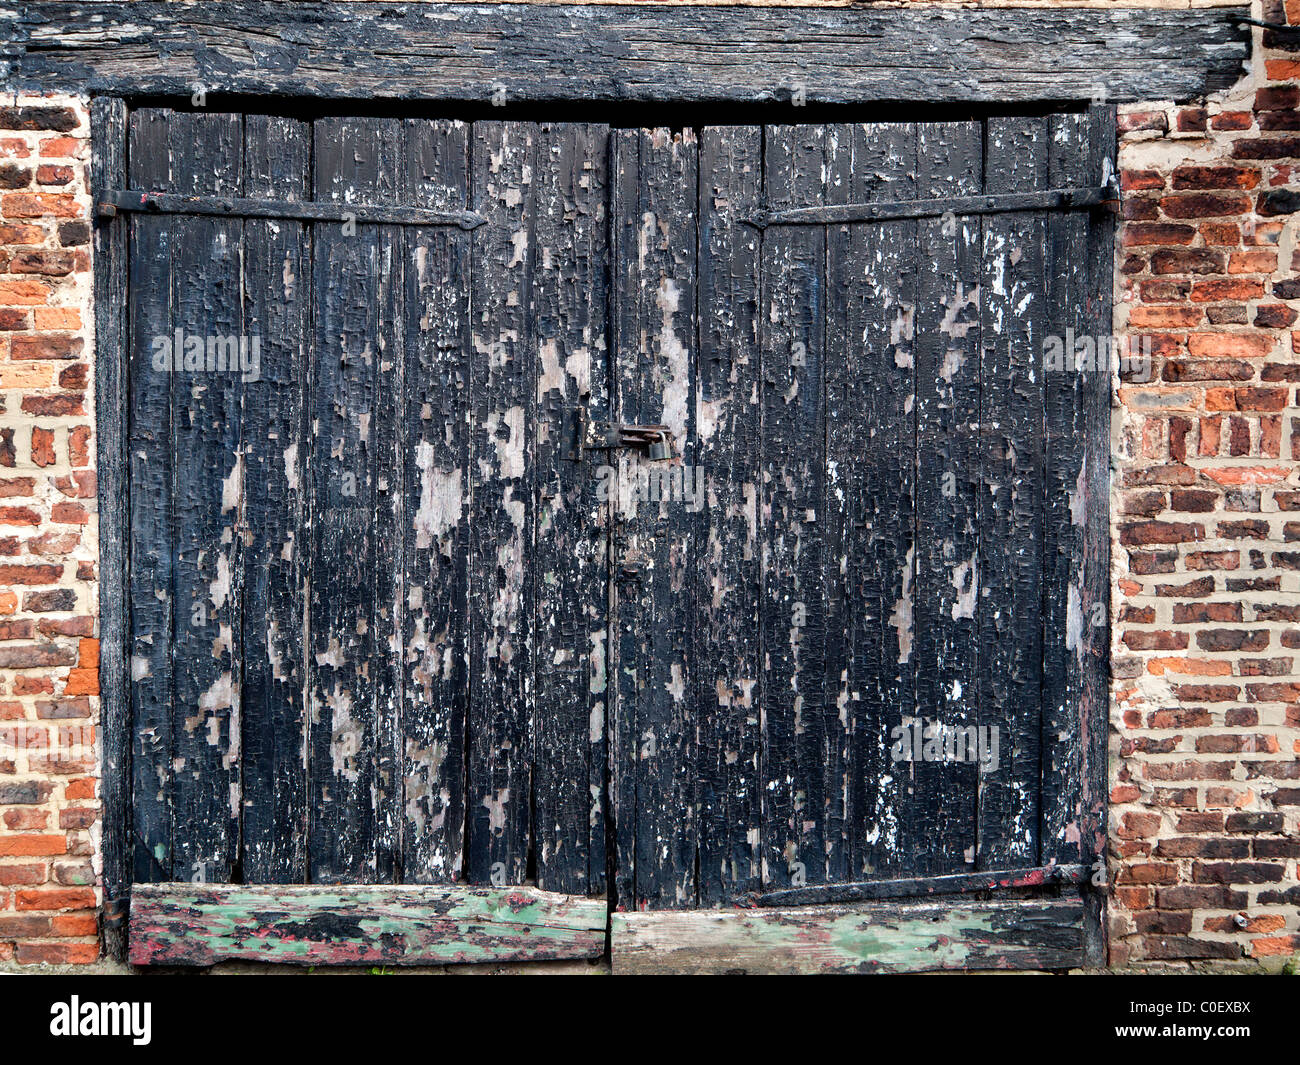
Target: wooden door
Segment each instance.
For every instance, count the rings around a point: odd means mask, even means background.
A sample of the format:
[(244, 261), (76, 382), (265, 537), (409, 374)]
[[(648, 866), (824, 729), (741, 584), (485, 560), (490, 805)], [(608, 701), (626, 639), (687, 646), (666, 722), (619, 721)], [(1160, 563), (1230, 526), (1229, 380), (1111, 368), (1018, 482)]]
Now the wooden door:
[[(598, 125), (329, 118), (314, 120), (142, 109), (129, 116), (129, 185), (146, 192), (257, 201), (215, 218), (182, 206), (130, 215), (130, 619), (134, 872), (136, 881), (537, 883), (545, 889), (600, 895), (605, 885), (607, 542), (605, 512), (572, 460), (574, 408), (606, 405), (606, 128)], [(408, 225), (407, 208), (446, 213), (450, 220)], [(294, 202), (324, 205), (322, 219), (293, 218)], [(232, 364), (204, 361), (232, 339)]]
[(1083, 800), (1081, 708), (1104, 706), (1107, 409), (1111, 365), (1071, 372), (1045, 366), (1050, 342), (1094, 332), (1106, 313), (1096, 212), (1046, 209), (1033, 194), (1105, 181), (1093, 117), (1062, 114), (949, 122), (620, 130), (613, 135), (612, 182), (614, 390), (622, 419), (670, 425), (688, 484), (700, 479), (704, 496), (632, 493), (616, 521), (616, 697), (612, 794), (618, 843), (615, 886), (620, 909), (731, 905), (759, 894), (827, 885), (1079, 863), (1099, 852), (1096, 787)]
[[(1104, 703), (1107, 373), (1048, 372), (1047, 341), (1097, 331), (1107, 267), (1089, 210), (1034, 195), (1103, 182), (1092, 118), (1076, 113), (934, 122), (613, 129), (596, 124), (204, 114), (140, 108), (128, 117), (128, 186), (152, 195), (153, 214), (129, 197), (129, 557), (134, 880), (140, 882), (521, 884), (608, 898), (621, 909), (714, 907), (785, 889), (1089, 861), (1098, 850), (1100, 795), (1085, 789), (1080, 708)], [(925, 758), (927, 740), (997, 734), (997, 759)]]

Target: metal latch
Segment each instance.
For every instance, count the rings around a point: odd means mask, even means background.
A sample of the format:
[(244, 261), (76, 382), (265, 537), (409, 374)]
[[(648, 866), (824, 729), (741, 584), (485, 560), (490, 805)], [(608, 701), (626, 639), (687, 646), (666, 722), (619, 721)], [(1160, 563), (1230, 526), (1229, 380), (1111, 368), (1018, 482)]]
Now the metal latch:
[(668, 426), (660, 424), (642, 425), (591, 420), (585, 407), (575, 408), (576, 429), (575, 436), (576, 445), (571, 457), (578, 462), (583, 461), (584, 452), (588, 450), (610, 450), (618, 448), (644, 449), (649, 460), (660, 461), (675, 458), (676, 454), (672, 433)]

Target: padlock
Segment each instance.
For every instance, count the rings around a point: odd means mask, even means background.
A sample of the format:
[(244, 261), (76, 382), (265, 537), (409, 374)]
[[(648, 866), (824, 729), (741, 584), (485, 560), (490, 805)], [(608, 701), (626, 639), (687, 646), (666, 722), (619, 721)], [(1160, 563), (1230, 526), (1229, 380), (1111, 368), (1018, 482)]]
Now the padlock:
[(657, 461), (671, 459), (674, 455), (669, 434), (665, 431), (661, 433), (659, 438), (650, 444), (648, 450), (648, 458), (652, 461)]

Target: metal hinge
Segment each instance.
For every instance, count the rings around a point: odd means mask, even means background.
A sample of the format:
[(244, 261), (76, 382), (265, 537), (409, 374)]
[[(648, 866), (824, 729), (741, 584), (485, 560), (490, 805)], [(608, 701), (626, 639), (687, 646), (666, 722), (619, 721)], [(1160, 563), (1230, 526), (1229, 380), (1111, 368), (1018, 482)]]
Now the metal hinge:
[(770, 907), (851, 902), (1025, 889), (1084, 883), (1087, 869), (1082, 865), (1067, 864), (937, 876), (836, 884), (778, 890), (754, 896), (750, 904), (762, 907)]
[(122, 212), (213, 216), (217, 217), (285, 219), (322, 222), (345, 222), (413, 226), (453, 226), (465, 230), (471, 230), (487, 222), (483, 216), (471, 211), (447, 212), (395, 205), (312, 202), (213, 196), (185, 196), (137, 190), (116, 190), (105, 193), (96, 204), (97, 215), (102, 218), (111, 218)]
[(942, 217), (1050, 210), (1069, 210), (1091, 208), (1106, 208), (1118, 203), (1118, 190), (1113, 181), (1096, 187), (1069, 187), (1038, 191), (918, 200), (868, 202), (774, 210), (762, 210), (740, 221), (760, 229), (776, 226), (810, 226)]
[(130, 901), (129, 895), (117, 898), (106, 898), (102, 906), (101, 919), (103, 930), (110, 932), (119, 932), (125, 929), (129, 915)]

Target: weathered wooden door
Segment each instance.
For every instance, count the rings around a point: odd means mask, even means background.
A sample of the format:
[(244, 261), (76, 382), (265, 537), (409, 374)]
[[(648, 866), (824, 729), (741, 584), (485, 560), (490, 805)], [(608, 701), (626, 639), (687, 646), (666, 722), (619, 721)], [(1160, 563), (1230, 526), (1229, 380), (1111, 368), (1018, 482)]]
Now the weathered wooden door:
[[(642, 487), (616, 521), (616, 701), (612, 790), (618, 835), (617, 896), (629, 908), (725, 905), (757, 892), (823, 884), (1077, 862), (1095, 852), (1099, 793), (1082, 800), (1080, 707), (1104, 705), (1106, 432), (1110, 365), (1063, 371), (1043, 353), (1092, 331), (1104, 314), (1097, 237), (1086, 211), (1037, 209), (1033, 193), (1101, 185), (1104, 160), (1087, 115), (1060, 115), (916, 124), (771, 126), (616, 132), (612, 155), (615, 389), (623, 419), (668, 423), (680, 442), (687, 490), (647, 502)], [(954, 759), (944, 741), (971, 735), (985, 756)]]
[[(605, 888), (607, 542), (604, 509), (571, 459), (573, 408), (606, 404), (606, 131), (604, 126), (329, 118), (310, 122), (260, 115), (186, 114), (150, 109), (131, 113), (128, 153), (132, 188), (199, 199), (131, 216), (130, 555), (135, 879), (140, 880), (519, 883), (534, 877), (543, 888), (599, 895)], [(201, 216), (219, 197), (241, 197), (225, 217)], [(296, 217), (294, 204), (315, 203), (320, 220)]]
[(129, 423), (134, 830), (136, 880), (536, 883), (559, 891), (605, 894), (625, 909), (728, 905), (763, 890), (1075, 862), (1094, 854), (1100, 796), (1084, 792), (1080, 706), (1103, 700), (1107, 375), (1046, 369), (1048, 342), (1096, 331), (1103, 273), (1088, 213), (1050, 190), (1093, 189), (1104, 180), (1089, 116), (1074, 113), (950, 122), (625, 129), (586, 124), (238, 116), (139, 110), (130, 115), (130, 178), (164, 213), (132, 213)]

